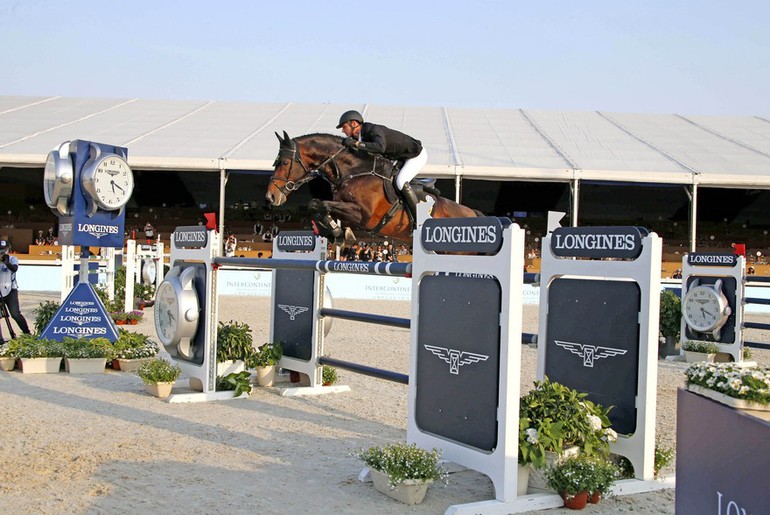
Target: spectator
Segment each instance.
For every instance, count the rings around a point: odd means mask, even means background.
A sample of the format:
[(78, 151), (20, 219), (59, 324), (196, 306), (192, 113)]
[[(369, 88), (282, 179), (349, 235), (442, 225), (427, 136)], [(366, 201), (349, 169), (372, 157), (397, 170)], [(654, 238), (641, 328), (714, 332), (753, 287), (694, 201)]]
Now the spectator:
[(148, 244), (151, 244), (155, 234), (155, 230), (151, 223), (148, 220), (144, 226), (143, 231), (144, 229), (146, 239)]
[(45, 238), (43, 230), (38, 230), (38, 233), (36, 238), (35, 239), (35, 245), (45, 245), (46, 243), (46, 238)]
[[(16, 281), (16, 275), (19, 265), (18, 259), (14, 256), (10, 256), (10, 243), (6, 240), (0, 240), (0, 301), (6, 305), (11, 316), (24, 334), (30, 334), (27, 322), (20, 310), (18, 298), (18, 285)], [(0, 340), (3, 340), (2, 335), (0, 332)]]

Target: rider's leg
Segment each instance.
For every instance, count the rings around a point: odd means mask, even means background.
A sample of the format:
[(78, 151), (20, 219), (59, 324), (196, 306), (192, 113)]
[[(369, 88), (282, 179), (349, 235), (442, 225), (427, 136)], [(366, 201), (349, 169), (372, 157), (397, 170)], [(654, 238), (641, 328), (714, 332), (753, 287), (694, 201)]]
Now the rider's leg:
[(416, 207), (418, 200), (409, 183), (420, 171), (427, 161), (427, 151), (423, 148), (419, 155), (411, 159), (406, 160), (401, 170), (396, 178), (396, 186), (401, 191), (410, 215), (413, 222), (416, 222)]

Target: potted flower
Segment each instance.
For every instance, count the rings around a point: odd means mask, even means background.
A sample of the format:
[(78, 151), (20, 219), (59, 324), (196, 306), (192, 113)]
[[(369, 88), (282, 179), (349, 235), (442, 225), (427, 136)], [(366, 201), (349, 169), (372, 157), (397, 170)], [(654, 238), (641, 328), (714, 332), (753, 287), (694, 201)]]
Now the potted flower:
[(60, 308), (60, 304), (52, 301), (42, 301), (34, 311), (35, 316), (34, 325), (36, 333), (41, 334), (48, 325)]
[(322, 366), (322, 386), (330, 386), (336, 383), (338, 379), (337, 372), (335, 368), (327, 365)]
[(23, 373), (58, 373), (60, 368), (63, 355), (63, 350), (62, 345), (58, 341), (46, 339), (40, 339), (34, 335), (26, 334), (22, 334), (9, 342), (9, 350), (12, 355), (20, 359)]
[(253, 340), (252, 331), (248, 324), (236, 322), (232, 320), (227, 323), (219, 322), (217, 330), (216, 354), (217, 358), (217, 375), (223, 376), (232, 373), (236, 373), (244, 370), (246, 361), (250, 357), (254, 354)]
[(150, 307), (154, 305), (155, 291), (155, 284), (150, 284), (136, 283), (134, 286), (134, 298), (135, 306), (142, 310), (146, 307)]
[(12, 371), (15, 366), (16, 358), (11, 352), (8, 343), (4, 343), (6, 344), (0, 345), (0, 370), (8, 371)]
[(113, 362), (112, 363), (113, 369), (128, 372), (135, 372), (143, 362), (157, 356), (159, 349), (158, 344), (144, 334), (128, 331), (121, 328), (118, 331), (118, 338), (114, 344)]
[(666, 289), (661, 292), (660, 301), (659, 334), (660, 332), (659, 355), (660, 358), (680, 354), (679, 347), (679, 342), (681, 327), (682, 310), (681, 309), (681, 298), (672, 290)]
[(118, 325), (125, 325), (127, 324), (128, 314), (124, 312), (110, 312), (110, 316), (117, 326)]
[(102, 373), (104, 372), (107, 359), (112, 357), (113, 349), (112, 343), (107, 338), (73, 338), (65, 337), (62, 343), (64, 349), (65, 365), (65, 370), (70, 373), (76, 374), (83, 373)]
[(439, 462), (440, 453), (436, 448), (430, 451), (417, 447), (416, 444), (394, 443), (383, 447), (377, 446), (356, 453), (356, 457), (360, 459), (369, 467), (374, 485), (376, 490), (406, 504), (416, 504), (423, 501), (429, 484), (437, 480), (442, 480), (446, 478), (447, 472)]
[(770, 381), (770, 368), (764, 367), (742, 367), (732, 363), (717, 363), (699, 362), (689, 366), (685, 373), (687, 378), (686, 383), (687, 389), (739, 409), (748, 409), (770, 411), (770, 392), (768, 388)]
[(163, 398), (168, 397), (171, 393), (173, 385), (181, 373), (181, 368), (177, 365), (173, 365), (165, 359), (155, 358), (141, 364), (135, 373), (143, 380), (147, 392), (157, 397)]
[(683, 342), (683, 347), (685, 351), (685, 358), (688, 363), (703, 362), (701, 361), (713, 362), (715, 357), (719, 350), (718, 346), (714, 342), (709, 342), (693, 340)]
[(272, 386), (275, 378), (275, 369), (283, 354), (281, 343), (265, 343), (258, 348), (250, 357), (248, 357), (246, 362), (249, 368), (256, 368), (258, 384), (261, 386)]
[(134, 310), (125, 314), (126, 316), (126, 323), (130, 325), (136, 325), (140, 322), (143, 317), (143, 312), (141, 311)]
[(554, 464), (546, 472), (547, 483), (549, 487), (557, 492), (562, 496), (565, 506), (570, 509), (584, 509), (590, 497), (597, 503), (602, 495), (609, 492), (612, 485), (619, 475), (619, 469), (610, 460), (601, 460), (594, 457), (582, 456), (571, 456)]
[(520, 399), (519, 466), (519, 494), (524, 493), (527, 474), (531, 476), (529, 480), (530, 487), (544, 488), (546, 484), (542, 469), (565, 457), (579, 453), (588, 456), (607, 456), (609, 452), (609, 444), (617, 439), (617, 434), (610, 427), (610, 422), (607, 415), (609, 410), (587, 399), (587, 395), (556, 382), (552, 382), (547, 377), (542, 381), (535, 381), (534, 388)]

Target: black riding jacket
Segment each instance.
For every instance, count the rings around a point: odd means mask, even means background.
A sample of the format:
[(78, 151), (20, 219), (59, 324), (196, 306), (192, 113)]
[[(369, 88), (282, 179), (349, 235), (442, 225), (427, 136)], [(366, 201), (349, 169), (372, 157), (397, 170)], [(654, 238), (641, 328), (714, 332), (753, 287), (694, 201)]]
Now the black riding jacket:
[(381, 154), (385, 157), (392, 160), (404, 160), (413, 158), (420, 154), (423, 148), (421, 142), (405, 134), (382, 125), (378, 125), (366, 122), (362, 126), (360, 134), (361, 138), (358, 148), (374, 154)]

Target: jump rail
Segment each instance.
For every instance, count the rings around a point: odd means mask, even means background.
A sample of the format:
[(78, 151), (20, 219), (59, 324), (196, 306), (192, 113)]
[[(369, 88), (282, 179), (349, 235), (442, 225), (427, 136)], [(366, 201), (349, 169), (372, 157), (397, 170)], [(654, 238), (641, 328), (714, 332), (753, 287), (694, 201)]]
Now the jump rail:
[(369, 275), (381, 275), (411, 277), (412, 263), (396, 263), (320, 260), (310, 260), (274, 259), (254, 258), (222, 257), (217, 257), (212, 260), (215, 265), (231, 265), (240, 267), (294, 270), (311, 270), (321, 272), (340, 272)]

